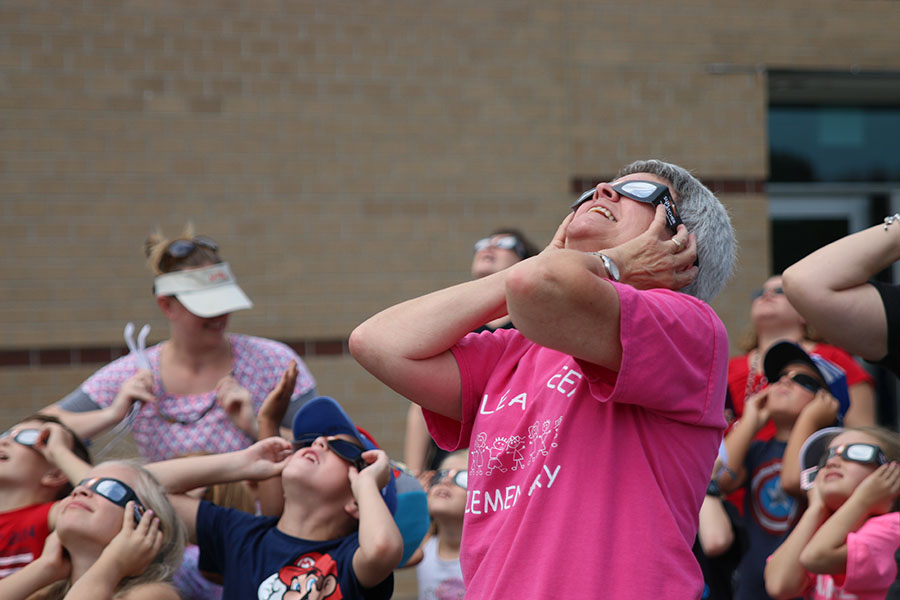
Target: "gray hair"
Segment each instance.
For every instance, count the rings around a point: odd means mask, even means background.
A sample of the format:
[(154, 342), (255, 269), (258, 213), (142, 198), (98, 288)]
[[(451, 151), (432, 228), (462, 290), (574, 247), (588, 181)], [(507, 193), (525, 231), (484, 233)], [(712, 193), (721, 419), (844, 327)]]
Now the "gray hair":
[(737, 247), (735, 235), (727, 210), (711, 191), (685, 169), (673, 164), (652, 159), (632, 162), (619, 171), (616, 178), (635, 173), (647, 173), (655, 175), (670, 182), (680, 216), (689, 232), (696, 235), (698, 258), (700, 267), (697, 279), (680, 291), (710, 303), (715, 298), (733, 273)]

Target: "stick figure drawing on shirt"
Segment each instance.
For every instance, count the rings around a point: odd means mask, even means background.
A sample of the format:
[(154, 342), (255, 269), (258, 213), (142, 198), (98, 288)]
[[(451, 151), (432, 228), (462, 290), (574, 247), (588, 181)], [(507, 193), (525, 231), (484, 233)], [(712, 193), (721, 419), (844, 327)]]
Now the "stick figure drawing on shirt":
[(503, 464), (500, 458), (505, 452), (507, 448), (507, 440), (503, 437), (498, 437), (494, 439), (493, 446), (489, 449), (490, 455), (486, 474), (491, 475), (494, 469), (498, 469), (502, 472), (506, 472), (508, 470)]

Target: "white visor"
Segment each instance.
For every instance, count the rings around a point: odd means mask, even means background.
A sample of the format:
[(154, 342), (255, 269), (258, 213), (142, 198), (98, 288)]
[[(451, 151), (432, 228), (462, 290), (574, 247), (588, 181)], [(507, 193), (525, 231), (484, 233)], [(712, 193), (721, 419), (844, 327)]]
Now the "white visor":
[(174, 296), (193, 314), (200, 317), (214, 317), (240, 310), (252, 308), (253, 304), (236, 282), (227, 262), (202, 268), (182, 270), (160, 275), (154, 281), (154, 293), (158, 296)]

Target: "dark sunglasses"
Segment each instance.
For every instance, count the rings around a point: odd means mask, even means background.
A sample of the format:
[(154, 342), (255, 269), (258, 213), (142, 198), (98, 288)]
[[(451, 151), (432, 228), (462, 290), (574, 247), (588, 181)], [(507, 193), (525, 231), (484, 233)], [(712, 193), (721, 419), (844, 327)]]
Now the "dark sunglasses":
[(769, 289), (760, 288), (755, 290), (751, 294), (751, 299), (755, 300), (760, 298), (767, 293), (770, 293), (774, 295), (783, 295), (784, 293), (783, 289), (781, 286)]
[(834, 456), (838, 456), (844, 460), (865, 464), (875, 464), (879, 466), (888, 463), (887, 458), (879, 447), (875, 445), (862, 443), (852, 443), (830, 448), (824, 453), (819, 462), (819, 469), (824, 468), (828, 460)]
[(82, 480), (77, 487), (83, 487), (88, 489), (117, 505), (125, 508), (128, 501), (133, 501), (135, 523), (139, 522), (146, 509), (139, 499), (137, 495), (131, 487), (117, 479), (100, 477)]
[[(366, 449), (352, 442), (333, 436), (325, 438), (328, 448), (341, 458), (357, 468), (359, 472), (369, 464), (362, 456)], [(302, 448), (312, 446), (316, 439), (323, 436), (315, 434), (311, 434), (292, 441), (293, 448), (295, 452)]]
[(524, 247), (518, 238), (512, 235), (506, 235), (493, 240), (493, 237), (486, 237), (479, 240), (474, 244), (474, 252), (477, 253), (491, 247), (495, 247), (499, 249), (512, 250), (521, 258), (524, 258)]
[(467, 470), (457, 470), (459, 471), (444, 469), (442, 469), (435, 472), (430, 481), (430, 485), (433, 486), (437, 485), (450, 475), (452, 483), (465, 490), (467, 489)]
[(0, 435), (0, 439), (12, 436), (13, 441), (25, 446), (33, 447), (39, 439), (40, 433), (40, 429), (23, 429), (18, 431), (13, 436), (12, 429), (1, 434)]
[[(796, 373), (788, 377), (792, 382), (809, 391), (815, 393), (824, 387), (817, 379), (809, 375), (801, 373)], [(788, 374), (786, 373), (782, 373), (778, 380)]]
[[(668, 186), (651, 181), (639, 180), (629, 180), (610, 185), (613, 189), (621, 195), (640, 202), (648, 203), (654, 206), (661, 204), (665, 206), (667, 228), (673, 233), (677, 233), (677, 228), (682, 222)], [(594, 197), (596, 189), (592, 189), (584, 192), (570, 207), (574, 212), (581, 205)]]

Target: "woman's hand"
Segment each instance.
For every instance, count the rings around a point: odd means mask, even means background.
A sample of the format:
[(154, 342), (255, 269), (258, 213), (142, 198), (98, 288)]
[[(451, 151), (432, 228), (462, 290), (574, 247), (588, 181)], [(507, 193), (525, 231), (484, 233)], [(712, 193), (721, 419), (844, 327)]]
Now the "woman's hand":
[(256, 414), (254, 409), (250, 392), (238, 383), (234, 376), (230, 374), (219, 380), (215, 389), (217, 400), (233, 423), (250, 437), (256, 439), (258, 431)]
[(150, 509), (145, 512), (136, 526), (134, 522), (134, 501), (130, 501), (125, 505), (122, 526), (120, 530), (102, 552), (96, 564), (108, 570), (106, 572), (119, 581), (125, 577), (139, 575), (148, 567), (158, 553), (162, 545), (163, 537), (159, 520)]
[(139, 369), (136, 373), (124, 381), (110, 406), (110, 410), (116, 415), (116, 420), (120, 421), (125, 418), (132, 404), (137, 401), (148, 403), (156, 402), (156, 398), (153, 392), (153, 385), (154, 381), (152, 371), (145, 369)]
[(666, 225), (665, 208), (661, 204), (656, 207), (653, 221), (644, 233), (618, 246), (603, 251), (618, 267), (621, 281), (639, 289), (665, 288), (677, 291), (692, 283), (697, 276), (700, 268), (693, 266), (697, 256), (696, 236), (689, 233), (683, 224), (678, 226), (677, 233), (673, 236)]
[(280, 425), (288, 409), (295, 386), (298, 374), (297, 361), (291, 360), (287, 368), (282, 374), (278, 384), (266, 397), (257, 416), (258, 429), (260, 438), (278, 435)]
[(567, 229), (575, 214), (574, 212), (570, 212), (564, 219), (558, 227), (550, 243), (541, 252), (546, 252), (565, 248), (566, 234)]

